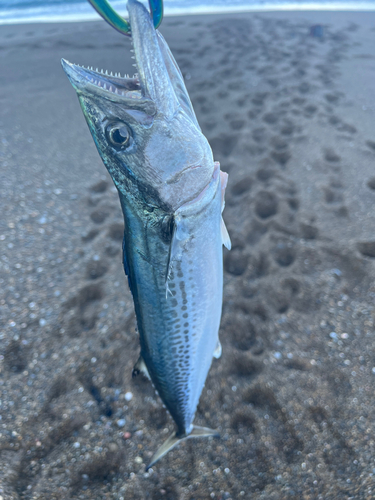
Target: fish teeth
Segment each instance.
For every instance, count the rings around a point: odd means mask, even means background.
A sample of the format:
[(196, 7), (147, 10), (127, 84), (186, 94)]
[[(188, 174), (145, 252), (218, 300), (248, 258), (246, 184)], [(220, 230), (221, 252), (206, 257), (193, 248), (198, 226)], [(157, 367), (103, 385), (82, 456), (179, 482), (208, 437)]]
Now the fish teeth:
[(115, 91), (115, 93), (118, 94), (118, 90), (116, 86)]
[(113, 89), (111, 85), (109, 87), (109, 91), (113, 92)]
[(101, 83), (99, 79), (98, 84), (98, 86), (101, 87)]
[(96, 68), (96, 72), (98, 72), (98, 68)]

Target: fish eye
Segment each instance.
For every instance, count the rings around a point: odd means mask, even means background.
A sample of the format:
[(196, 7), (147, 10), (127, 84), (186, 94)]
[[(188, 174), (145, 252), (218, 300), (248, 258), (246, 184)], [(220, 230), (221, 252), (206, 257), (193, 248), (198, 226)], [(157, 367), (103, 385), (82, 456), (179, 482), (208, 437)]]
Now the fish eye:
[(112, 146), (117, 149), (125, 149), (129, 147), (132, 143), (132, 137), (130, 131), (128, 127), (125, 123), (121, 122), (116, 122), (108, 124), (105, 131), (107, 139)]

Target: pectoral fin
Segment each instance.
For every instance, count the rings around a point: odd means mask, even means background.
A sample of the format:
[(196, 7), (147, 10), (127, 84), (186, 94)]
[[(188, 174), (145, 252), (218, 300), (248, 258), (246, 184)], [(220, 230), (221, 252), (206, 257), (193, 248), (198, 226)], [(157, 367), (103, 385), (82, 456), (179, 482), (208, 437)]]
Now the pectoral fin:
[(221, 218), (221, 236), (223, 245), (229, 250), (231, 249), (231, 241), (226, 227), (224, 221), (222, 217)]
[[(221, 212), (223, 212), (225, 205), (225, 190), (227, 185), (228, 179), (228, 174), (224, 172), (220, 171), (221, 193)], [(229, 235), (223, 219), (222, 217), (221, 220), (221, 236), (223, 245), (229, 250), (231, 249), (231, 243)]]
[(220, 342), (219, 339), (217, 345), (213, 354), (213, 356), (215, 359), (219, 359), (221, 357), (222, 351), (222, 347)]
[(176, 432), (172, 433), (169, 437), (156, 452), (147, 466), (146, 471), (156, 463), (160, 459), (176, 446), (180, 442), (186, 439), (196, 437), (206, 437), (210, 436), (219, 437), (218, 432), (209, 428), (194, 426), (190, 434), (182, 437), (178, 437)]
[(225, 205), (225, 192), (228, 180), (228, 174), (224, 172), (220, 171), (220, 175), (221, 191), (221, 212), (223, 212)]
[(134, 367), (132, 371), (132, 378), (134, 378), (140, 374), (141, 373), (147, 378), (150, 380), (151, 380), (150, 376), (147, 369), (146, 365), (141, 355), (140, 355), (137, 361), (134, 366)]

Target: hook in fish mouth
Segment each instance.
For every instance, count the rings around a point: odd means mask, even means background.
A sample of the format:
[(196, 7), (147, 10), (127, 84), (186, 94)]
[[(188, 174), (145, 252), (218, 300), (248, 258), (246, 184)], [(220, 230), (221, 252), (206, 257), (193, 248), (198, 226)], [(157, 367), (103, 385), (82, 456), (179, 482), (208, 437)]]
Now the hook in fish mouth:
[(186, 107), (198, 127), (183, 81), (182, 76), (162, 36), (155, 28), (150, 14), (143, 4), (135, 0), (128, 0), (128, 7), (131, 29), (131, 37), (133, 56), (137, 73), (131, 79), (127, 74), (123, 77), (118, 73), (110, 73), (82, 67), (62, 60), (63, 67), (76, 91), (82, 94), (94, 94), (102, 98), (121, 103), (134, 103), (130, 106), (135, 109), (141, 109), (150, 115), (155, 115), (156, 111), (168, 119), (173, 119), (181, 104)]
[[(131, 41), (133, 46), (130, 50), (135, 64), (133, 64), (137, 72), (131, 77), (127, 74), (114, 73), (89, 67), (82, 66), (78, 64), (73, 64), (64, 59), (61, 60), (63, 68), (77, 92), (85, 94), (94, 94), (103, 98), (122, 102), (129, 99), (136, 100), (148, 99), (147, 91), (138, 73), (142, 70), (144, 65), (148, 66), (148, 43), (150, 39), (144, 32), (145, 37), (138, 37), (132, 32)], [(136, 1), (129, 1), (128, 6), (130, 17), (133, 17), (132, 23), (135, 29), (137, 24), (144, 24), (145, 19), (150, 25), (146, 33), (155, 32), (150, 15), (144, 7)]]

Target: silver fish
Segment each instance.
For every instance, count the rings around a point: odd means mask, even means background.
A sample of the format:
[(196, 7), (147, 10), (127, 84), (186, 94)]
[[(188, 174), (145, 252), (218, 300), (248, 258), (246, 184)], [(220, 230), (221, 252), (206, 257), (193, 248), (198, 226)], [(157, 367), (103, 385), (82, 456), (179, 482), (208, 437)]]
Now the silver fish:
[(123, 249), (124, 267), (133, 296), (140, 338), (140, 355), (132, 374), (141, 371), (148, 375), (166, 407), (176, 423), (177, 429), (158, 450), (147, 467), (152, 465), (181, 440), (190, 437), (215, 435), (217, 431), (192, 425), (196, 409), (213, 357), (220, 357), (221, 351), (218, 334), (221, 315), (223, 279), (222, 244), (230, 248), (230, 240), (222, 218), (227, 174), (221, 172), (218, 162), (214, 162), (211, 149), (199, 126), (180, 71), (162, 35), (155, 29), (147, 9), (136, 0), (129, 0), (128, 7), (137, 74), (134, 78), (114, 76), (77, 66), (62, 59), (63, 67), (77, 93), (81, 106), (99, 153), (118, 191), (125, 222)]

